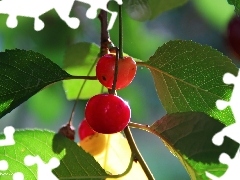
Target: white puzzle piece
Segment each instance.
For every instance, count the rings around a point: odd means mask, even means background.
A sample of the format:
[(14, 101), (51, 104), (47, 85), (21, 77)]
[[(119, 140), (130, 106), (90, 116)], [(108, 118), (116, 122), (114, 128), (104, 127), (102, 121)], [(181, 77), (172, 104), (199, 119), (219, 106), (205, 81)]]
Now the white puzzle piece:
[[(13, 137), (15, 130), (12, 126), (9, 126), (5, 127), (3, 131), (5, 138), (6, 139), (0, 139), (0, 147), (3, 146), (10, 146), (15, 144), (14, 138)], [(5, 160), (0, 160), (0, 171), (5, 171), (7, 170), (9, 166), (7, 161)]]
[(227, 170), (221, 177), (217, 177), (208, 172), (206, 172), (206, 176), (212, 180), (239, 180), (240, 178), (240, 173), (239, 169), (240, 165), (240, 150), (239, 148), (234, 158), (232, 160), (229, 155), (225, 153), (222, 153), (219, 158), (220, 163), (225, 164), (229, 165), (228, 166)]
[(58, 180), (58, 178), (52, 173), (52, 169), (53, 169), (59, 166), (60, 164), (60, 160), (54, 157), (50, 159), (48, 163), (44, 163), (40, 157), (38, 156), (33, 156), (29, 155), (25, 157), (24, 161), (25, 165), (30, 166), (37, 164), (38, 168), (37, 175), (37, 180)]
[[(17, 27), (18, 23), (17, 17), (20, 16), (34, 18), (34, 30), (38, 31), (42, 30), (45, 26), (43, 21), (39, 17), (52, 9), (54, 9), (62, 20), (66, 22), (66, 23), (70, 28), (74, 29), (78, 28), (80, 24), (80, 19), (73, 17), (68, 17), (71, 11), (75, 0), (60, 0), (62, 1), (56, 0), (0, 0), (0, 14), (8, 14), (9, 16), (6, 23), (9, 28), (13, 28)], [(100, 9), (104, 10), (111, 14), (110, 23), (109, 21), (108, 30), (112, 28), (117, 16), (117, 12), (113, 12), (107, 9), (107, 5), (110, 0), (76, 0), (79, 2), (85, 3), (90, 5), (90, 8), (87, 10), (86, 15), (89, 19), (93, 19), (97, 17), (97, 10)], [(123, 3), (122, 0), (114, 0), (120, 5)]]
[(5, 136), (5, 139), (0, 139), (0, 146), (10, 146), (15, 144), (14, 138), (13, 137), (15, 130), (12, 126), (8, 126), (6, 127), (5, 127), (3, 132)]
[[(230, 106), (233, 113), (235, 119), (235, 123), (223, 128), (220, 132), (217, 133), (213, 136), (212, 141), (215, 145), (219, 146), (223, 144), (224, 138), (224, 137), (228, 137), (236, 142), (240, 144), (240, 113), (239, 109), (240, 95), (240, 70), (238, 71), (238, 75), (237, 77), (229, 73), (226, 73), (223, 77), (223, 82), (226, 84), (233, 84), (234, 86), (231, 97), (229, 102), (222, 100), (218, 100), (216, 101), (216, 105), (219, 110), (223, 110), (228, 106)], [(227, 171), (220, 177), (216, 177), (216, 176), (208, 172), (206, 172), (206, 176), (213, 180), (239, 180), (240, 178), (240, 173), (239, 169), (240, 165), (240, 149), (238, 149), (234, 158), (232, 160), (229, 156), (229, 155), (223, 152), (220, 156), (219, 159), (220, 163), (229, 165), (228, 166)]]

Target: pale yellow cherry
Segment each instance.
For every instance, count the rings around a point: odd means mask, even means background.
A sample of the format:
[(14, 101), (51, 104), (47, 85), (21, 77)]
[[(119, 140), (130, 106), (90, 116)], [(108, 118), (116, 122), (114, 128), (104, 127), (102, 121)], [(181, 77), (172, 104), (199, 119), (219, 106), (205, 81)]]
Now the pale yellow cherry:
[(96, 133), (94, 135), (86, 137), (81, 141), (77, 144), (80, 146), (87, 152), (91, 154), (93, 156), (95, 156), (103, 152), (106, 147), (107, 141), (107, 136), (106, 134)]

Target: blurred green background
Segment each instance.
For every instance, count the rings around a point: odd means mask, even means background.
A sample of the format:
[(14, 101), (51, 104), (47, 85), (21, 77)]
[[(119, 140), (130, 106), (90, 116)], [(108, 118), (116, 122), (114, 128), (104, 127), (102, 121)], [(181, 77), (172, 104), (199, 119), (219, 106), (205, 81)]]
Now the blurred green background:
[[(227, 4), (227, 0), (192, 0), (183, 6), (164, 13), (155, 19), (145, 22), (139, 22), (131, 20), (124, 10), (124, 52), (132, 56), (142, 60), (147, 60), (154, 53), (157, 48), (167, 41), (177, 39), (191, 40), (203, 44), (207, 44), (220, 51), (225, 55), (229, 56), (237, 65), (239, 60), (234, 57), (226, 43), (226, 30), (228, 22), (234, 14), (234, 7)], [(86, 18), (86, 11), (89, 7), (79, 3), (75, 3), (75, 7), (72, 11), (72, 15), (79, 17), (81, 23), (79, 28), (75, 30), (69, 28), (58, 16), (55, 11), (51, 11), (40, 17), (45, 23), (45, 28), (39, 32), (34, 31), (33, 26), (33, 18), (18, 17), (19, 22), (17, 28), (13, 29), (7, 28), (6, 23), (7, 15), (0, 14), (0, 50), (20, 48), (19, 49), (30, 49), (41, 53), (59, 65), (62, 66), (64, 52), (68, 46), (74, 43), (82, 41), (100, 43), (100, 24), (98, 19), (91, 20)], [(68, 121), (74, 101), (67, 101), (62, 87), (62, 83), (60, 82), (46, 88), (1, 119), (0, 124), (0, 132), (6, 125), (11, 125), (17, 128), (42, 128), (57, 131), (64, 124)], [(125, 89), (118, 91), (119, 95), (130, 103), (132, 111), (132, 121), (146, 124), (150, 124), (162, 117), (165, 113), (156, 93), (150, 72), (144, 68), (138, 68), (137, 75), (135, 79), (131, 85)], [(178, 160), (168, 151), (159, 138), (140, 130), (133, 129), (133, 134), (136, 140), (138, 146), (156, 179), (173, 180), (177, 179), (184, 180), (190, 179), (187, 173)], [(75, 112), (74, 125), (77, 129), (79, 123), (83, 118), (86, 101), (84, 100), (79, 102)], [(114, 27), (110, 32), (112, 40), (116, 46), (118, 43), (118, 26), (116, 22)], [(79, 140), (76, 134), (76, 141), (80, 141)]]

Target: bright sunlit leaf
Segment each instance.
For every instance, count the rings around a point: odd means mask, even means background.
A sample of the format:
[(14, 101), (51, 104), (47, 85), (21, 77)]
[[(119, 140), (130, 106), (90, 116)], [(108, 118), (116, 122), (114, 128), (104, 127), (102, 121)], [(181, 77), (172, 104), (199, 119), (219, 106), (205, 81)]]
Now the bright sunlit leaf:
[(183, 112), (194, 111), (203, 112), (219, 120), (227, 125), (234, 123), (234, 118), (229, 107), (222, 111), (219, 111), (216, 106), (216, 101), (220, 99), (229, 101), (232, 91), (233, 85), (226, 85), (223, 81), (223, 75), (228, 72), (237, 75), (238, 69), (232, 62), (231, 60), (216, 50), (208, 46), (189, 41), (175, 40), (177, 41), (171, 41), (158, 48), (158, 49), (153, 56), (152, 55), (146, 65), (150, 70), (154, 79), (156, 89), (159, 97), (167, 113)]
[[(94, 157), (99, 163), (102, 167), (102, 168), (114, 175), (124, 173), (130, 162), (131, 155), (131, 151), (128, 143), (125, 137), (120, 133), (115, 133), (117, 134), (109, 134), (111, 135), (103, 134), (96, 134), (92, 136), (86, 138), (78, 144), (82, 147), (82, 148), (94, 156)], [(118, 180), (125, 180), (136, 179), (147, 180), (147, 178), (139, 163), (133, 162), (133, 164), (132, 168), (128, 174), (122, 177), (118, 178), (117, 179)], [(108, 180), (112, 179), (116, 179), (116, 178), (107, 178)]]
[[(54, 157), (60, 160), (60, 164), (57, 168), (53, 169), (53, 173), (60, 179), (78, 179), (83, 178), (89, 176), (107, 176), (106, 172), (105, 172), (91, 155), (87, 153), (74, 142), (61, 135), (51, 132), (47, 130), (29, 129), (24, 130), (16, 130), (14, 136), (15, 144), (11, 146), (0, 147), (0, 160), (5, 160), (9, 163), (9, 168), (3, 172), (9, 175), (2, 178), (8, 180), (12, 179), (12, 174), (16, 172), (20, 172), (24, 174), (24, 179), (37, 179), (37, 165), (27, 166), (24, 164), (24, 160), (27, 155), (35, 156), (39, 156), (43, 161), (43, 162), (48, 163), (51, 158)], [(0, 134), (0, 140), (5, 138), (3, 134)], [(105, 178), (96, 178), (98, 180)]]

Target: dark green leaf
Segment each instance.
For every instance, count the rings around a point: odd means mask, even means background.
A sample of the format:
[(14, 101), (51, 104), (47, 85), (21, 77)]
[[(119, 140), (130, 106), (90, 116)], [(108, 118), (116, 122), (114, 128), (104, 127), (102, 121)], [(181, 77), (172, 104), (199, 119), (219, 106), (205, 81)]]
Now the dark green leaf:
[(234, 118), (229, 107), (222, 111), (218, 110), (215, 103), (219, 99), (229, 101), (232, 91), (233, 86), (224, 84), (222, 79), (224, 74), (228, 72), (237, 75), (238, 69), (231, 61), (231, 60), (216, 50), (208, 46), (204, 46), (191, 41), (186, 41), (179, 40), (175, 41), (171, 41), (165, 44), (157, 50), (153, 56), (146, 63), (153, 76), (158, 95), (164, 107), (168, 113), (194, 111), (203, 112), (219, 120), (225, 124), (228, 125), (234, 122)]
[(71, 76), (50, 60), (44, 56), (38, 53), (32, 51), (20, 50), (7, 50), (4, 52), (0, 52), (0, 106), (0, 118), (6, 114), (35, 94), (43, 88), (48, 85), (66, 78), (70, 78)]
[(164, 12), (172, 9), (182, 5), (188, 1), (189, 0), (123, 0), (123, 4), (131, 18), (135, 19), (136, 20), (143, 21), (155, 18), (156, 17), (160, 14)]
[(225, 126), (217, 120), (212, 118), (204, 113), (198, 112), (185, 112), (181, 113), (168, 114), (154, 123), (150, 128), (154, 134), (160, 137), (173, 154), (177, 156), (188, 172), (192, 179), (203, 180), (208, 179), (205, 174), (205, 171), (207, 171), (218, 176), (222, 175), (226, 170), (227, 166), (219, 163), (219, 158), (220, 154), (224, 152), (228, 154), (233, 158), (235, 155), (239, 146), (239, 144), (228, 138), (225, 138), (224, 143), (220, 146), (216, 146), (212, 143), (212, 139), (215, 134), (223, 129)]
[[(86, 176), (93, 177), (100, 177), (93, 179), (106, 179), (99, 176), (107, 176), (106, 172), (101, 167), (91, 155), (87, 153), (80, 147), (74, 142), (68, 139), (61, 135), (45, 130), (26, 130), (19, 130), (15, 132), (14, 136), (15, 144), (11, 146), (0, 147), (0, 160), (6, 160), (9, 166), (8, 170), (4, 171), (5, 174), (10, 174), (4, 178), (8, 180), (12, 179), (12, 174), (19, 172), (23, 172), (25, 179), (37, 179), (37, 165), (29, 166), (24, 165), (24, 158), (28, 155), (35, 156), (39, 156), (47, 164), (51, 158), (55, 157), (60, 160), (60, 164), (57, 168), (53, 169), (53, 173), (60, 179), (63, 180), (68, 178), (77, 179), (87, 179)], [(5, 138), (3, 134), (0, 134), (0, 139)]]
[(240, 0), (228, 0), (228, 2), (230, 5), (234, 5), (235, 7), (235, 12), (238, 14), (240, 14)]

